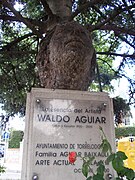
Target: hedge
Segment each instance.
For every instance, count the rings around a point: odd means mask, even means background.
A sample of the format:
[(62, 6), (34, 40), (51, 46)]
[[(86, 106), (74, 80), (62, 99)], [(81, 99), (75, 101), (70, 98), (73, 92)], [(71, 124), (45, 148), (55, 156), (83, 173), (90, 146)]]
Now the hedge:
[(17, 131), (13, 131), (11, 132), (11, 136), (9, 142), (9, 148), (19, 148), (20, 146), (20, 142), (22, 141), (24, 133), (22, 133), (24, 132), (19, 130)]
[(121, 127), (119, 128), (115, 128), (115, 137), (118, 139), (122, 137), (135, 136), (135, 127)]

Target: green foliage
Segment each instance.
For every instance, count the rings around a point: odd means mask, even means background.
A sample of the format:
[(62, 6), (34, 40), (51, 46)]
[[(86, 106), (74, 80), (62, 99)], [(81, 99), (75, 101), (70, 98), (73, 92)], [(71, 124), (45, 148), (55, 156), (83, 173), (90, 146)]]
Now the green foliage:
[[(7, 111), (7, 113), (11, 115), (19, 113), (25, 115), (26, 93), (30, 91), (32, 87), (41, 87), (36, 72), (37, 71), (35, 66), (36, 62), (35, 58), (38, 52), (39, 41), (44, 37), (49, 28), (47, 25), (49, 25), (48, 20), (54, 21), (52, 15), (46, 6), (41, 3), (50, 1), (28, 0), (17, 0), (7, 1), (21, 16), (21, 18), (4, 4), (5, 0), (2, 0), (0, 4), (0, 77), (1, 81), (0, 94), (0, 101), (3, 105), (3, 109)], [(129, 57), (121, 56), (121, 62), (118, 68), (113, 69), (113, 63), (116, 56), (110, 52), (117, 53), (118, 49), (120, 51), (121, 44), (124, 42), (125, 49), (124, 55), (128, 54), (128, 49), (133, 52), (135, 47), (134, 46), (134, 13), (133, 9), (134, 1), (122, 0), (108, 0), (100, 1), (96, 4), (87, 0), (79, 0), (73, 1), (72, 12), (78, 11), (74, 17), (74, 19), (87, 28), (91, 33), (93, 42), (97, 55), (98, 71), (96, 68), (96, 73), (93, 82), (90, 87), (90, 89), (98, 91), (100, 90), (109, 91), (113, 89), (110, 82), (112, 80), (123, 76), (127, 78), (131, 85), (129, 89), (130, 99), (130, 103), (134, 103), (134, 86), (135, 82), (134, 79), (128, 78), (124, 70), (126, 65), (131, 68), (135, 65), (134, 55)], [(53, 5), (59, 6), (57, 4), (53, 4), (57, 1), (51, 1)], [(59, 3), (60, 8), (63, 3)]]
[[(115, 60), (115, 57), (110, 56), (106, 55), (102, 55), (98, 54), (97, 57), (98, 70), (96, 69), (95, 79), (94, 80), (92, 84), (90, 85), (90, 89), (98, 91), (100, 90), (100, 86), (99, 81), (101, 82), (102, 91), (107, 91), (113, 90), (113, 86), (111, 85), (111, 81), (118, 78), (118, 76), (115, 69), (112, 68), (113, 61)], [(97, 52), (103, 52), (103, 51), (107, 52), (113, 50), (114, 53), (118, 47), (120, 43), (120, 41), (119, 39), (115, 37), (114, 33), (110, 32), (111, 33), (105, 32), (103, 32), (95, 31), (92, 36), (93, 36), (93, 40), (94, 46)]]
[(115, 128), (115, 137), (118, 139), (122, 137), (135, 136), (135, 127), (122, 127), (120, 128)]
[(118, 97), (113, 98), (113, 105), (114, 113), (115, 115), (121, 111), (122, 111), (123, 115), (125, 116), (129, 114), (131, 116), (130, 110), (130, 106), (129, 105), (126, 101), (126, 100), (122, 98), (117, 96)]
[(115, 177), (115, 180), (119, 180), (125, 178), (128, 180), (133, 180), (135, 177), (135, 173), (132, 169), (124, 167), (124, 160), (128, 159), (124, 152), (119, 151), (115, 153), (113, 152), (111, 146), (106, 137), (102, 128), (100, 126), (101, 136), (102, 142), (100, 147), (103, 153), (109, 152), (107, 153), (109, 154), (105, 162), (101, 161), (98, 162), (98, 166), (96, 172), (91, 172), (94, 174), (88, 177), (89, 171), (90, 168), (91, 170), (91, 163), (94, 159), (92, 156), (91, 160), (89, 157), (85, 157), (85, 162), (83, 157), (82, 160), (83, 158), (82, 172), (83, 174), (86, 178), (86, 180), (104, 180), (105, 166), (105, 164), (109, 164), (110, 163), (112, 164), (112, 168), (116, 171), (117, 175), (117, 177)]
[(6, 167), (5, 169), (5, 167), (0, 165), (0, 174), (5, 172)]
[(94, 159), (94, 157), (82, 157), (83, 163), (82, 167), (82, 171), (83, 175), (87, 178), (89, 171), (92, 170), (90, 166), (90, 165)]
[[(0, 36), (1, 36), (0, 51), (0, 73), (1, 85), (2, 85), (0, 89), (0, 103), (4, 104), (3, 105), (2, 108), (11, 116), (18, 113), (24, 117), (25, 111), (26, 97), (26, 93), (30, 91), (32, 87), (38, 84), (38, 79), (35, 72), (35, 57), (37, 49), (36, 50), (37, 44), (37, 37), (33, 35), (27, 27), (23, 25), (18, 22), (8, 21), (0, 21), (0, 25), (2, 30)], [(24, 5), (23, 14), (24, 15), (26, 16), (25, 8), (26, 2), (22, 1), (18, 1)], [(7, 13), (7, 9), (3, 8), (2, 10), (1, 8), (1, 14), (6, 15)], [(15, 1), (11, 1), (15, 4), (17, 2)], [(34, 3), (32, 7), (34, 7)]]
[[(32, 86), (36, 85), (36, 75), (34, 70), (35, 66), (34, 55), (29, 53), (28, 55), (25, 51), (24, 54), (19, 54), (16, 57), (13, 53), (11, 57), (11, 53), (10, 51), (5, 55), (0, 55), (0, 74), (1, 84), (3, 84), (0, 89), (0, 101), (3, 105), (3, 109), (7, 111), (8, 114), (13, 115), (18, 113), (18, 112), (22, 115), (24, 115), (25, 111), (26, 97), (26, 93), (30, 91)], [(28, 48), (29, 41), (28, 43), (28, 40), (26, 44), (26, 40), (23, 45), (18, 46), (18, 49), (24, 51), (24, 48)]]
[(108, 162), (112, 162), (112, 166), (117, 173), (118, 177), (115, 179), (119, 179), (119, 177), (125, 177), (129, 180), (133, 180), (135, 178), (135, 174), (133, 170), (129, 168), (124, 167), (124, 165), (123, 161), (127, 159), (127, 157), (124, 152), (119, 151), (115, 153), (110, 155), (107, 159)]
[[(108, 91), (113, 90), (113, 86), (111, 84), (111, 80), (116, 79), (121, 77), (121, 76), (118, 70), (113, 68), (113, 63), (115, 59), (115, 56), (113, 56), (107, 53), (108, 54), (98, 54), (98, 52), (117, 52), (118, 48), (119, 49), (122, 42), (125, 37), (123, 34), (117, 34), (116, 36), (116, 33), (112, 31), (108, 32), (107, 30), (105, 31), (101, 31), (97, 30), (93, 32), (92, 33), (92, 37), (95, 49), (96, 49), (97, 55), (97, 62), (99, 70), (97, 71), (96, 72), (95, 77), (93, 82), (90, 86), (90, 90), (99, 91), (101, 91), (101, 87), (103, 91)], [(105, 18), (106, 20), (106, 15), (111, 15), (113, 10), (116, 8), (119, 10), (119, 8), (118, 7), (122, 5), (120, 1), (103, 1), (101, 4), (99, 3), (91, 8), (87, 8), (87, 11), (85, 8), (85, 11), (81, 12), (76, 18), (76, 20), (85, 25), (90, 24), (96, 25), (98, 23), (104, 21)], [(127, 18), (127, 14), (123, 13), (121, 14), (123, 15), (118, 16), (114, 19), (112, 20), (114, 24), (115, 20), (117, 23), (115, 24), (121, 24), (126, 25), (128, 22)], [(78, 6), (80, 6), (86, 1), (80, 1)], [(131, 15), (129, 21), (132, 21)], [(124, 64), (121, 66), (125, 66), (123, 65), (128, 61), (124, 61)], [(132, 40), (130, 39), (133, 43), (133, 38)], [(131, 23), (130, 26), (132, 26)]]
[(32, 0), (30, 1), (23, 1), (25, 2), (24, 5), (24, 12), (28, 17), (33, 18), (41, 19), (41, 17), (42, 17), (44, 13), (43, 8), (38, 0)]
[(22, 132), (24, 131), (13, 131), (12, 130), (11, 135), (9, 142), (9, 148), (19, 148), (20, 146), (20, 142), (22, 141), (24, 133)]
[(108, 141), (102, 128), (103, 127), (99, 127), (99, 128), (101, 132), (101, 138), (102, 142), (100, 146), (100, 148), (101, 148), (103, 153), (105, 153), (109, 151), (109, 153), (112, 153), (112, 149), (110, 143), (108, 143)]
[(129, 102), (128, 104), (126, 100), (122, 98), (117, 96), (118, 97), (113, 98), (113, 108), (115, 117), (115, 121), (116, 125), (117, 125), (123, 122), (123, 118), (127, 118), (132, 117), (132, 115), (130, 109)]

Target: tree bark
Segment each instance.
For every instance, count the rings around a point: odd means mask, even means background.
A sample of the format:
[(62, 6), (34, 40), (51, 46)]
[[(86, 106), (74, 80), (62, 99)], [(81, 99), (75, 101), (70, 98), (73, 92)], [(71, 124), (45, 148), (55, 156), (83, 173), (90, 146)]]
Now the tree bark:
[[(48, 31), (45, 38), (41, 41), (40, 48), (39, 52), (37, 56), (37, 66), (41, 83), (41, 86), (46, 88), (61, 89), (83, 90), (87, 90), (92, 80), (94, 74), (96, 59), (95, 51), (92, 45), (92, 41), (88, 31), (84, 27), (78, 23), (73, 21), (69, 21), (71, 15), (72, 9), (72, 0), (61, 0), (57, 1), (51, 0), (47, 0), (49, 7), (52, 12), (54, 23), (52, 20), (50, 26), (47, 27)], [(52, 14), (51, 17), (52, 19)]]
[(54, 0), (47, 0), (47, 2), (49, 6), (52, 11), (53, 14), (58, 16), (62, 19), (68, 19), (69, 16), (70, 18), (72, 11), (72, 0), (58, 0), (60, 1)]
[(55, 29), (50, 39), (44, 38), (41, 43), (39, 52), (37, 58), (37, 64), (41, 86), (47, 88), (62, 89), (83, 90), (87, 90), (87, 89), (91, 82), (94, 74), (95, 64), (96, 60), (95, 53), (94, 47), (93, 49), (91, 38), (85, 28), (76, 22), (65, 22), (67, 23), (58, 24)]

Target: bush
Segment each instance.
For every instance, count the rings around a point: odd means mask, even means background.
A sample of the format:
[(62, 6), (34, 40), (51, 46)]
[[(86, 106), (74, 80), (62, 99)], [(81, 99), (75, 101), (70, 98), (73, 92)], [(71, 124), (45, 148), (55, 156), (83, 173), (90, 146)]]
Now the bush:
[(22, 132), (24, 131), (13, 131), (12, 130), (11, 135), (9, 142), (9, 148), (20, 148), (20, 142), (22, 141), (24, 133)]
[(121, 136), (122, 137), (135, 136), (135, 127), (121, 127), (119, 128), (115, 128), (115, 136), (118, 140)]

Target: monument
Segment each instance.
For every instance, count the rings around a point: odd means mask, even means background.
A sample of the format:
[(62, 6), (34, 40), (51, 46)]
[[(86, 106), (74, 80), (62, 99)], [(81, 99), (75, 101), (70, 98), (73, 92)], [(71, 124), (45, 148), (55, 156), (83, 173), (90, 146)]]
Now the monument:
[[(99, 93), (78, 91), (66, 90), (59, 90), (41, 89), (35, 88), (27, 95), (26, 127), (25, 132), (23, 160), (22, 173), (22, 180), (65, 180), (81, 180), (85, 179), (81, 171), (82, 163), (81, 157), (88, 156), (94, 156), (95, 158), (90, 166), (94, 169), (98, 168), (97, 167), (98, 160), (106, 160), (107, 154), (102, 153), (100, 148), (101, 140), (101, 134), (99, 128), (101, 126), (114, 150), (115, 152), (115, 141), (114, 132), (113, 113), (112, 102), (107, 93)], [(73, 151), (77, 153), (78, 157), (75, 163), (70, 164), (68, 160), (68, 154)], [(106, 170), (105, 171), (106, 175), (110, 174), (113, 176), (113, 171), (110, 166), (106, 166)]]

